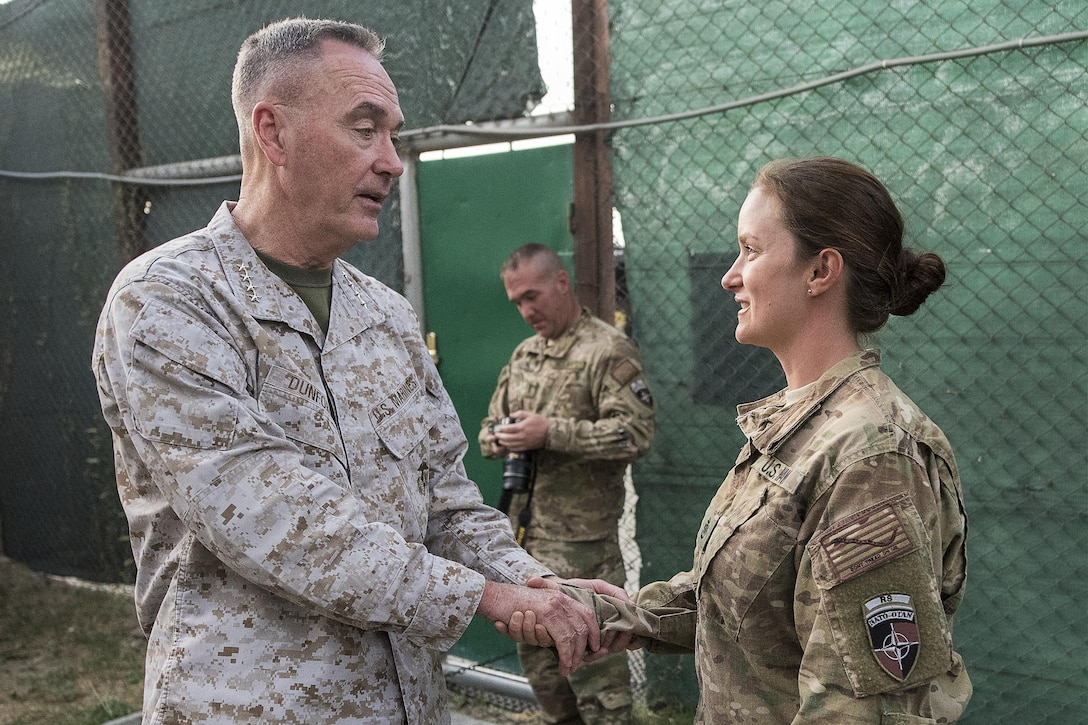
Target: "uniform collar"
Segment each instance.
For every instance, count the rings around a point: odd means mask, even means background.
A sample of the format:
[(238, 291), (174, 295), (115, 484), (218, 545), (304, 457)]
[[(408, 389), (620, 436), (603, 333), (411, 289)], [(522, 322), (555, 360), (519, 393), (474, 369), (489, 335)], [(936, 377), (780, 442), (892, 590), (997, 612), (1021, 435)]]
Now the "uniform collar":
[(851, 355), (833, 366), (812, 384), (806, 395), (791, 405), (787, 405), (784, 390), (760, 400), (738, 406), (737, 422), (742, 431), (757, 449), (765, 453), (771, 454), (804, 423), (818, 412), (824, 401), (843, 385), (852, 376), (865, 369), (880, 366), (881, 356), (879, 350), (869, 349)]
[(359, 271), (340, 260), (335, 260), (333, 272), (333, 292), (328, 335), (324, 347), (326, 351), (348, 341), (384, 320), (386, 315), (370, 293), (370, 284)]
[(571, 326), (561, 335), (554, 339), (546, 339), (538, 334), (532, 338), (535, 352), (549, 357), (560, 358), (565, 357), (577, 340), (579, 330), (587, 323), (591, 316), (588, 309), (582, 308), (580, 313)]
[[(235, 295), (255, 318), (283, 323), (299, 332), (310, 336), (327, 350), (351, 339), (383, 319), (384, 315), (367, 290), (363, 276), (340, 260), (334, 262), (332, 275), (333, 289), (328, 336), (324, 335), (296, 293), (261, 261), (234, 221), (231, 213), (235, 202), (223, 202), (208, 226), (213, 242), (226, 276), (226, 280)], [(292, 308), (292, 314), (285, 313), (284, 307)]]

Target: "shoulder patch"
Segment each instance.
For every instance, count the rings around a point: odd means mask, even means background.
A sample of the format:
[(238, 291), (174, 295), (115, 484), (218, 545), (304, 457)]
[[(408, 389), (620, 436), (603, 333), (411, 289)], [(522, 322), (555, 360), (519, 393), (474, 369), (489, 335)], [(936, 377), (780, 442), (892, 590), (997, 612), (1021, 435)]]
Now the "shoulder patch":
[(920, 647), (920, 638), (915, 610), (910, 595), (898, 593), (887, 593), (864, 602), (864, 615), (873, 654), (881, 668), (901, 683), (909, 676), (918, 658)]
[(615, 380), (618, 385), (623, 386), (631, 382), (639, 373), (639, 369), (634, 363), (627, 359), (623, 359), (613, 366), (610, 373), (611, 377)]
[(630, 384), (630, 388), (635, 397), (644, 405), (652, 407), (653, 403), (653, 399), (648, 387), (645, 383), (642, 378), (639, 378)]
[(899, 515), (899, 507), (906, 495), (900, 494), (876, 505), (862, 510), (833, 525), (821, 536), (818, 544), (830, 569), (828, 573), (833, 583), (840, 583), (853, 578), (888, 561), (910, 553), (920, 546), (914, 541)]

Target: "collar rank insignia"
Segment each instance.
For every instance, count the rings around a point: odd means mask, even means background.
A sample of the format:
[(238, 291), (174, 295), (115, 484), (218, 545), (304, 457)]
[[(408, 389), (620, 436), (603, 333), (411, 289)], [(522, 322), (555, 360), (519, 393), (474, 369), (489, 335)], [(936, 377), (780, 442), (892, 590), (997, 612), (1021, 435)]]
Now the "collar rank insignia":
[(864, 613), (873, 653), (880, 667), (898, 681), (904, 681), (912, 670), (918, 657), (920, 645), (915, 612), (910, 595), (891, 593), (876, 597), (864, 603)]

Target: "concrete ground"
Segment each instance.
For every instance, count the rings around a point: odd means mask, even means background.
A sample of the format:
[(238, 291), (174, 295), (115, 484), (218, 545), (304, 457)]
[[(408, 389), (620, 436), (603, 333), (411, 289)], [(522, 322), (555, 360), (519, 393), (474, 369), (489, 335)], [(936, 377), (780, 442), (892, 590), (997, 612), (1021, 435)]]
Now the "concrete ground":
[[(481, 720), (456, 712), (452, 712), (452, 725), (492, 725), (486, 721)], [(139, 725), (141, 718), (140, 713), (136, 713), (111, 721), (104, 725)]]
[(466, 715), (456, 712), (452, 712), (452, 725), (491, 725), (491, 723)]

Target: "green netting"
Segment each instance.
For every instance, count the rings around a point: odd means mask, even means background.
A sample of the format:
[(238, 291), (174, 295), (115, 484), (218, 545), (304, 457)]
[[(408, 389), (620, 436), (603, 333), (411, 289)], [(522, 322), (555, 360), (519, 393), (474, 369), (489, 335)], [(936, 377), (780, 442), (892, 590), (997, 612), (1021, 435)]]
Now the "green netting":
[[(969, 593), (957, 619), (957, 638), (977, 687), (968, 723), (1082, 722), (1086, 716), (1083, 689), (1088, 663), (1081, 650), (1088, 640), (1084, 618), (1088, 493), (1088, 246), (1083, 231), (1088, 222), (1088, 42), (1078, 40), (891, 67), (720, 113), (618, 131), (613, 138), (618, 207), (625, 223), (627, 276), (637, 334), (659, 403), (661, 439), (635, 473), (640, 496), (639, 537), (644, 557), (643, 582), (689, 567), (696, 523), (740, 446), (733, 405), (758, 397), (772, 384), (763, 359), (754, 359), (732, 341), (732, 318), (717, 283), (734, 256), (736, 212), (758, 167), (776, 156), (838, 155), (861, 163), (884, 181), (902, 206), (911, 245), (939, 252), (949, 265), (949, 284), (913, 317), (893, 319), (874, 341), (885, 351), (885, 369), (946, 430), (958, 453), (970, 519)], [(938, 2), (705, 2), (616, 0), (612, 5), (613, 94), (619, 118), (670, 114), (786, 89), (884, 59), (906, 58), (1067, 32), (1088, 26), (1088, 7), (1082, 3)], [(694, 700), (691, 673), (653, 656), (647, 660), (650, 698)]]
[[(687, 568), (698, 519), (741, 445), (733, 408), (782, 384), (774, 359), (733, 342), (730, 302), (716, 282), (733, 258), (736, 213), (757, 168), (774, 157), (831, 154), (852, 159), (878, 174), (901, 205), (912, 245), (938, 251), (949, 265), (949, 284), (913, 317), (895, 318), (877, 338), (889, 373), (947, 432), (958, 453), (971, 521), (969, 587), (955, 633), (977, 687), (967, 723), (1068, 723), (1088, 721), (1083, 693), (1088, 527), (1088, 201), (1088, 44), (1083, 39), (991, 46), (1088, 29), (1088, 4), (1078, 0), (1045, 3), (1008, 0), (766, 0), (614, 0), (609, 4), (612, 90), (617, 119), (643, 119), (748, 99), (728, 110), (612, 131), (617, 206), (626, 236), (625, 277), (631, 316), (659, 409), (658, 441), (636, 470), (643, 583)], [(120, 259), (118, 221), (145, 247), (200, 226), (237, 186), (144, 187), (124, 197), (103, 180), (0, 178), (0, 441), (0, 521), (5, 552), (46, 571), (109, 579), (128, 578), (124, 529), (112, 483), (112, 461), (87, 365), (95, 316)], [(530, 0), (407, 0), (403, 2), (134, 2), (129, 3), (140, 165), (169, 164), (237, 153), (227, 93), (233, 57), (242, 38), (265, 22), (288, 15), (335, 16), (369, 23), (391, 39), (386, 58), (410, 126), (515, 117), (542, 94)], [(92, 3), (75, 0), (17, 0), (0, 6), (0, 170), (112, 172)], [(403, 287), (398, 205), (394, 199), (376, 243), (352, 252), (351, 259), (396, 288)], [(646, 657), (648, 699), (692, 703), (695, 690), (691, 658)], [(884, 59), (919, 58), (824, 83), (820, 80)], [(969, 49), (975, 54), (943, 59), (920, 57)]]
[[(95, 3), (78, 0), (17, 0), (0, 6), (0, 171), (120, 173), (128, 168), (197, 161), (238, 154), (237, 132), (229, 98), (230, 75), (239, 45), (246, 36), (266, 23), (288, 16), (333, 17), (368, 24), (388, 39), (385, 64), (401, 91), (401, 102), (409, 127), (519, 116), (542, 92), (531, 0), (408, 0), (396, 2), (254, 0), (231, 2), (216, 0), (101, 2), (128, 9), (128, 23), (113, 20), (96, 26)], [(108, 431), (104, 431), (89, 365), (94, 326), (108, 285), (122, 262), (134, 253), (204, 225), (222, 200), (237, 198), (237, 182), (195, 186), (131, 186), (78, 177), (33, 179), (0, 175), (0, 296), (4, 301), (0, 322), (0, 465), (0, 522), (4, 553), (45, 571), (108, 580), (131, 579), (125, 524), (117, 504)], [(397, 289), (403, 288), (398, 198), (384, 209), (379, 239), (350, 251), (345, 257)], [(95, 35), (119, 38), (112, 55), (135, 78), (131, 92), (106, 94), (98, 63), (103, 44)], [(132, 163), (120, 168), (107, 140), (117, 118), (136, 130), (125, 150)], [(108, 97), (118, 98), (113, 116), (107, 114)]]

